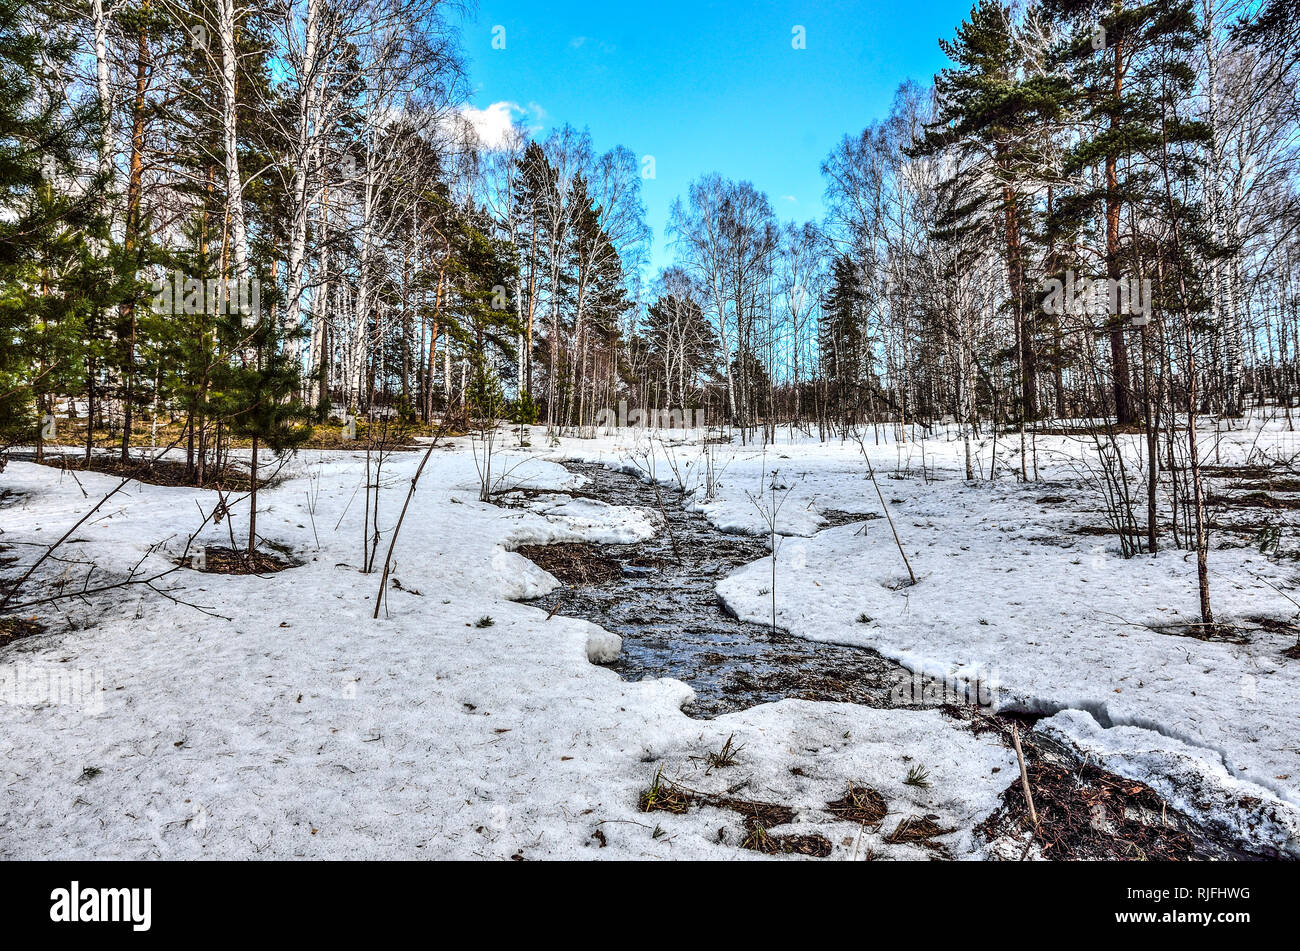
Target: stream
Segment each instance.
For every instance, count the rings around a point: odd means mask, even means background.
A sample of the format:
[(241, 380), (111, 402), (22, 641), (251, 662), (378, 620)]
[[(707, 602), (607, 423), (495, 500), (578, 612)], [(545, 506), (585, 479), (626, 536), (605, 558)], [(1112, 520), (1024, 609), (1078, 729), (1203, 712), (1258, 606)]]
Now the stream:
[[(815, 642), (734, 617), (721, 604), (714, 590), (717, 582), (741, 566), (768, 556), (765, 538), (722, 532), (702, 515), (684, 508), (681, 493), (596, 464), (565, 462), (565, 468), (590, 480), (583, 491), (612, 505), (641, 507), (662, 513), (666, 525), (653, 537), (643, 542), (600, 546), (600, 555), (617, 564), (617, 575), (597, 584), (568, 584), (531, 603), (566, 616), (586, 619), (623, 638), (620, 659), (608, 665), (626, 679), (673, 677), (688, 683), (697, 694), (688, 714), (705, 719), (785, 698), (851, 702), (877, 707), (920, 706), (891, 695), (899, 683), (911, 684), (912, 673), (870, 650)], [(833, 525), (871, 516), (829, 513)]]

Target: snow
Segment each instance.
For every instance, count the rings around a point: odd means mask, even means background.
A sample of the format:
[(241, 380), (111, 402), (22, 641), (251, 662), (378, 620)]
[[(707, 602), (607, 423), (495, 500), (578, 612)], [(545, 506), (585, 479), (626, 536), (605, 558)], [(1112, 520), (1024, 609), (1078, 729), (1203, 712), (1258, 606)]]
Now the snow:
[[(584, 457), (696, 491), (688, 503), (724, 528), (764, 534), (764, 485), (790, 487), (778, 520), (777, 621), (801, 638), (869, 646), (919, 672), (993, 682), (999, 707), (1052, 715), (1038, 726), (1074, 743), (1106, 768), (1148, 782), (1175, 804), (1261, 843), (1300, 855), (1300, 664), (1281, 656), (1289, 637), (1255, 631), (1249, 644), (1211, 643), (1152, 630), (1148, 625), (1196, 618), (1194, 563), (1176, 551), (1124, 561), (1111, 539), (1072, 533), (1075, 524), (1103, 524), (1074, 479), (1080, 443), (1040, 437), (1039, 465), (1050, 486), (1017, 483), (1009, 468), (993, 484), (960, 478), (961, 442), (932, 439), (921, 445), (866, 442), (919, 583), (911, 587), (884, 518), (827, 529), (824, 510), (880, 512), (857, 445), (782, 434), (776, 447), (715, 446), (719, 491), (705, 499), (699, 433), (676, 434), (671, 447), (639, 430), (504, 450), (500, 466), (511, 507), (479, 503), (479, 480), (467, 439), (436, 448), (401, 531), (385, 608), (372, 620), (379, 575), (361, 573), (363, 459), (343, 452), (300, 452), (282, 483), (259, 493), (259, 533), (294, 552), (298, 567), (257, 578), (178, 571), (159, 583), (190, 608), (138, 587), (41, 615), (49, 631), (0, 648), (0, 858), (749, 857), (737, 813), (698, 804), (684, 815), (639, 812), (638, 799), (658, 772), (690, 789), (794, 807), (792, 832), (825, 834), (838, 857), (929, 857), (925, 846), (884, 841), (904, 815), (929, 815), (950, 832), (938, 840), (953, 857), (987, 857), (991, 848), (971, 834), (1017, 777), (1014, 755), (992, 735), (979, 736), (940, 713), (788, 700), (705, 721), (689, 717), (690, 687), (670, 678), (632, 683), (601, 667), (620, 650), (619, 638), (592, 625), (516, 602), (554, 589), (557, 580), (512, 550), (522, 544), (637, 541), (656, 530), (658, 513), (549, 492), (579, 487), (558, 460)], [(62, 555), (97, 564), (106, 577), (169, 568), (216, 499), (211, 491), (130, 484), (74, 535)], [(27, 563), (119, 481), (11, 462), (1, 478), (0, 541)], [(1222, 615), (1293, 617), (1293, 571), (1245, 547), (1211, 552), (1215, 603)], [(772, 606), (767, 559), (722, 580), (718, 592), (740, 616), (765, 621)], [(852, 783), (878, 789), (891, 810), (877, 831), (837, 820), (825, 808)], [(380, 527), (392, 529), (421, 453), (398, 453), (386, 465)], [(1273, 429), (1225, 435), (1219, 450), (1239, 462), (1260, 440), (1294, 453), (1292, 435)], [(238, 503), (230, 523), (208, 524), (200, 543), (245, 542), (247, 504)], [(738, 763), (710, 771), (705, 758), (734, 735)], [(40, 583), (85, 573), (66, 561), (48, 564)], [(914, 764), (929, 771), (929, 788), (902, 782)], [(1038, 504), (1047, 493), (1068, 496), (1068, 505)]]

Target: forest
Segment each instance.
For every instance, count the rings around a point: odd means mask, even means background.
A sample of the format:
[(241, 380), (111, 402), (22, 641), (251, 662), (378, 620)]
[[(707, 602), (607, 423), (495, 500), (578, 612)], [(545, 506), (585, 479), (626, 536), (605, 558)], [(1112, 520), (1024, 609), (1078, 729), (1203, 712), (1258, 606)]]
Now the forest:
[[(460, 109), (467, 87), (454, 8), (434, 0), (186, 4), (173, 2), (11, 3), (3, 10), (5, 111), (4, 439), (41, 443), (39, 420), (58, 410), (82, 421), (86, 448), (120, 445), (156, 421), (182, 434), (191, 467), (202, 467), (232, 437), (275, 439), (286, 421), (397, 414), (428, 424), (446, 411), (517, 418), (577, 432), (614, 404), (708, 408), (710, 420), (758, 435), (785, 421), (829, 432), (849, 421), (954, 421), (971, 430), (1103, 417), (1156, 434), (1188, 409), (1235, 419), (1250, 402), (1291, 408), (1297, 338), (1296, 47), (1285, 9), (1251, 19), (1239, 2), (979, 4), (942, 47), (952, 64), (929, 83), (903, 82), (887, 117), (846, 134), (822, 164), (829, 211), (824, 221), (781, 221), (754, 185), (703, 172), (673, 206), (668, 231), (675, 264), (651, 276), (641, 185), (654, 166), (623, 145), (598, 152), (589, 133), (564, 125), (535, 140), (524, 127), (485, 148)], [(285, 406), (283, 421), (255, 408), (271, 399)]]

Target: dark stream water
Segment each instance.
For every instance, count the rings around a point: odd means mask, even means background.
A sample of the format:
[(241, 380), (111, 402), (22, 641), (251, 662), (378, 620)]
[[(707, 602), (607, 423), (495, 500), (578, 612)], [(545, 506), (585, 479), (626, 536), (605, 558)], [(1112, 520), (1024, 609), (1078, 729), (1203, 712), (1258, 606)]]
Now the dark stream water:
[[(662, 513), (667, 524), (652, 539), (634, 544), (600, 546), (600, 554), (618, 563), (622, 573), (600, 584), (565, 586), (532, 603), (593, 622), (623, 638), (621, 658), (609, 665), (628, 680), (669, 676), (688, 682), (696, 691), (695, 704), (686, 712), (705, 719), (788, 697), (859, 703), (876, 707), (923, 706), (911, 701), (911, 673), (870, 650), (812, 642), (728, 615), (715, 594), (715, 584), (738, 567), (768, 556), (768, 544), (764, 538), (722, 532), (700, 514), (685, 510), (680, 493), (642, 482), (634, 476), (593, 464), (569, 462), (565, 467), (592, 480), (582, 491), (610, 504), (641, 507)], [(867, 517), (827, 512), (833, 525)]]

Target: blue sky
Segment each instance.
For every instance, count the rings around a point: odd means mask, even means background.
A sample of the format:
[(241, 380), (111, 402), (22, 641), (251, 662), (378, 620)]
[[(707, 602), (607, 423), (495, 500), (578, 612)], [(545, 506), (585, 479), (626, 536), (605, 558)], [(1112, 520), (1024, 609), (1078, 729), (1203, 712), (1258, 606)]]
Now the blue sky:
[[(463, 38), (474, 108), (509, 110), (541, 133), (564, 123), (589, 128), (597, 151), (622, 143), (641, 156), (654, 156), (656, 178), (643, 182), (643, 198), (654, 237), (651, 274), (672, 261), (664, 230), (670, 205), (692, 179), (711, 171), (752, 182), (769, 196), (780, 219), (803, 220), (821, 218), (823, 186), (819, 165), (840, 138), (885, 115), (898, 83), (909, 77), (925, 82), (947, 62), (936, 40), (950, 37), (970, 8), (971, 0), (928, 0), (924, 3), (858, 2), (566, 2), (481, 0), (477, 15), (467, 19)], [(493, 27), (504, 27), (505, 49), (493, 49)], [(803, 26), (806, 49), (793, 49), (794, 27)]]

